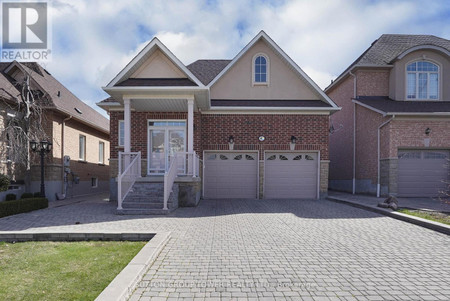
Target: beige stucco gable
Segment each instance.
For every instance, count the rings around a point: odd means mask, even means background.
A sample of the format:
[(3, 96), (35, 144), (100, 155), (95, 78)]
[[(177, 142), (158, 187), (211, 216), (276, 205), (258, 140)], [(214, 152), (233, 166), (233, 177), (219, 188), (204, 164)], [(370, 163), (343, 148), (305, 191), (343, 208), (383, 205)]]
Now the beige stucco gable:
[(170, 60), (162, 51), (158, 49), (133, 73), (131, 74), (130, 78), (186, 78), (186, 75), (173, 63)]
[[(239, 59), (234, 65), (213, 84), (210, 91), (211, 99), (286, 99), (309, 100), (319, 100), (317, 93), (302, 80), (301, 76), (278, 54), (263, 40), (259, 40), (245, 53)], [(267, 85), (253, 85), (252, 78), (253, 60), (255, 55), (260, 53), (268, 57), (269, 69), (269, 80)]]

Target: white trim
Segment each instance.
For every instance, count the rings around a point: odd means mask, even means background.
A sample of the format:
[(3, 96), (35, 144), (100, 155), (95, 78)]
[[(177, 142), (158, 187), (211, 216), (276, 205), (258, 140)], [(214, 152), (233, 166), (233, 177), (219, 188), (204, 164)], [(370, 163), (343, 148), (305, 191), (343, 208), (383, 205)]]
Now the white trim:
[(269, 109), (265, 109), (256, 111), (254, 110), (231, 110), (225, 109), (223, 110), (215, 110), (201, 111), (201, 114), (207, 115), (216, 114), (224, 115), (229, 114), (236, 114), (236, 115), (240, 114), (263, 115), (281, 115), (279, 114), (288, 115), (329, 115), (333, 112), (325, 111), (317, 111), (313, 110), (309, 111), (289, 110), (285, 110), (273, 111)]
[(320, 199), (320, 166), (321, 162), (320, 157), (320, 150), (264, 150), (263, 153), (264, 168), (263, 183), (263, 195), (265, 200), (266, 198), (265, 193), (266, 169), (265, 165), (266, 161), (266, 153), (313, 153), (317, 153), (318, 168), (317, 173), (317, 181), (316, 200)]
[(135, 86), (129, 87), (125, 86), (111, 87), (106, 86), (101, 88), (107, 93), (112, 92), (140, 92), (165, 91), (183, 90), (190, 91), (206, 91), (209, 89), (207, 88), (202, 87), (186, 86), (177, 86), (173, 87), (163, 86), (165, 87), (157, 86), (153, 87), (143, 86)]
[(131, 113), (130, 109), (131, 103), (130, 99), (126, 98), (125, 100), (124, 98), (124, 152), (128, 153), (131, 152)]
[[(252, 77), (252, 86), (269, 86), (270, 80), (270, 61), (268, 55), (267, 55), (264, 53), (260, 52), (260, 53), (255, 54), (252, 59), (252, 73), (251, 71)], [(266, 81), (264, 82), (256, 82), (255, 79), (255, 62), (256, 58), (260, 57), (260, 56), (265, 58), (266, 62)]]
[(207, 87), (212, 87), (224, 74), (228, 72), (245, 53), (257, 42), (262, 39), (268, 43), (286, 62), (306, 80), (309, 85), (321, 96), (322, 100), (329, 104), (334, 108), (339, 108), (320, 88), (291, 58), (263, 31), (260, 31), (250, 42), (250, 43), (245, 46), (225, 68), (209, 83)]
[(420, 46), (415, 46), (403, 52), (399, 55), (398, 54), (397, 59), (401, 59), (410, 53), (419, 50), (430, 50), (430, 49), (439, 51), (447, 55), (448, 56), (450, 56), (450, 51), (449, 51), (446, 49), (438, 46), (432, 45), (418, 45)]
[(186, 74), (188, 78), (195, 82), (199, 87), (205, 87), (186, 67), (161, 41), (155, 37), (124, 67), (107, 85), (108, 89), (112, 87), (127, 76), (127, 74), (133, 67), (141, 65), (144, 63), (143, 58), (151, 51), (156, 47), (172, 61), (180, 70)]
[(259, 199), (259, 161), (260, 163), (259, 157), (260, 153), (259, 150), (203, 150), (203, 162), (202, 166), (203, 170), (202, 175), (203, 173), (202, 186), (202, 198), (205, 198), (205, 185), (206, 173), (205, 175), (206, 158), (205, 153), (255, 153), (257, 154), (257, 158), (255, 159), (256, 163), (256, 198), (254, 199)]
[(107, 102), (105, 103), (100, 102), (96, 103), (97, 106), (102, 107), (117, 106), (122, 106), (122, 104), (118, 102)]

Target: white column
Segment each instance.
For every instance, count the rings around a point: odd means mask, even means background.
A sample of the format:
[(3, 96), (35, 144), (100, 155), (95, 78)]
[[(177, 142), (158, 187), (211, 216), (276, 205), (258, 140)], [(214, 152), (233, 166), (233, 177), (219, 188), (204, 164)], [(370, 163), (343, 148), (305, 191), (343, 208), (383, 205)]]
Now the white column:
[(188, 132), (187, 136), (188, 142), (188, 153), (190, 153), (188, 156), (188, 172), (194, 174), (193, 158), (191, 154), (194, 150), (193, 151), (194, 139), (194, 99), (192, 98), (193, 99), (188, 99), (187, 104), (188, 102), (188, 117), (187, 124)]
[(188, 99), (188, 126), (187, 124), (188, 130), (188, 136), (187, 134), (188, 140), (188, 152), (193, 152), (194, 138), (194, 99)]
[(130, 103), (130, 99), (124, 99), (124, 152), (130, 152), (131, 150), (131, 118)]

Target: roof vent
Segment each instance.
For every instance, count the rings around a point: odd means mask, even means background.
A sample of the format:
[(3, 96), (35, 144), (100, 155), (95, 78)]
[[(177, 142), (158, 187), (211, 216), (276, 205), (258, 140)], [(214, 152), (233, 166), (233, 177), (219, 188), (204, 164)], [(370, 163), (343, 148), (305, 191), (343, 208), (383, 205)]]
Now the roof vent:
[(77, 113), (82, 114), (82, 111), (79, 109), (78, 108), (74, 108)]
[(59, 97), (61, 96), (61, 92), (59, 90), (57, 93), (58, 98)]

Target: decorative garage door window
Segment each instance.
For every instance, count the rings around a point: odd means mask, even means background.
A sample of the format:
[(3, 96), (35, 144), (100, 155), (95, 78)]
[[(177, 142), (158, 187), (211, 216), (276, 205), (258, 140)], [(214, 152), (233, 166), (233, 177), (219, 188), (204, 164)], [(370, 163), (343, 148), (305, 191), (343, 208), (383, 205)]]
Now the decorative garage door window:
[(311, 155), (305, 154), (307, 155), (289, 154), (281, 154), (279, 155), (267, 155), (269, 156), (265, 159), (268, 161), (276, 160), (287, 161), (291, 160), (298, 161), (303, 159), (304, 158), (306, 160), (311, 161), (315, 160), (313, 156)]
[[(256, 154), (235, 154), (231, 153), (229, 154), (210, 154), (206, 155), (206, 160), (210, 161), (217, 160), (248, 160), (253, 161), (251, 160), (256, 160), (257, 156)], [(283, 160), (287, 160), (287, 158), (285, 159), (280, 159)]]
[(398, 157), (400, 159), (420, 159), (421, 157), (421, 152), (419, 151), (410, 151), (406, 152), (399, 152)]

